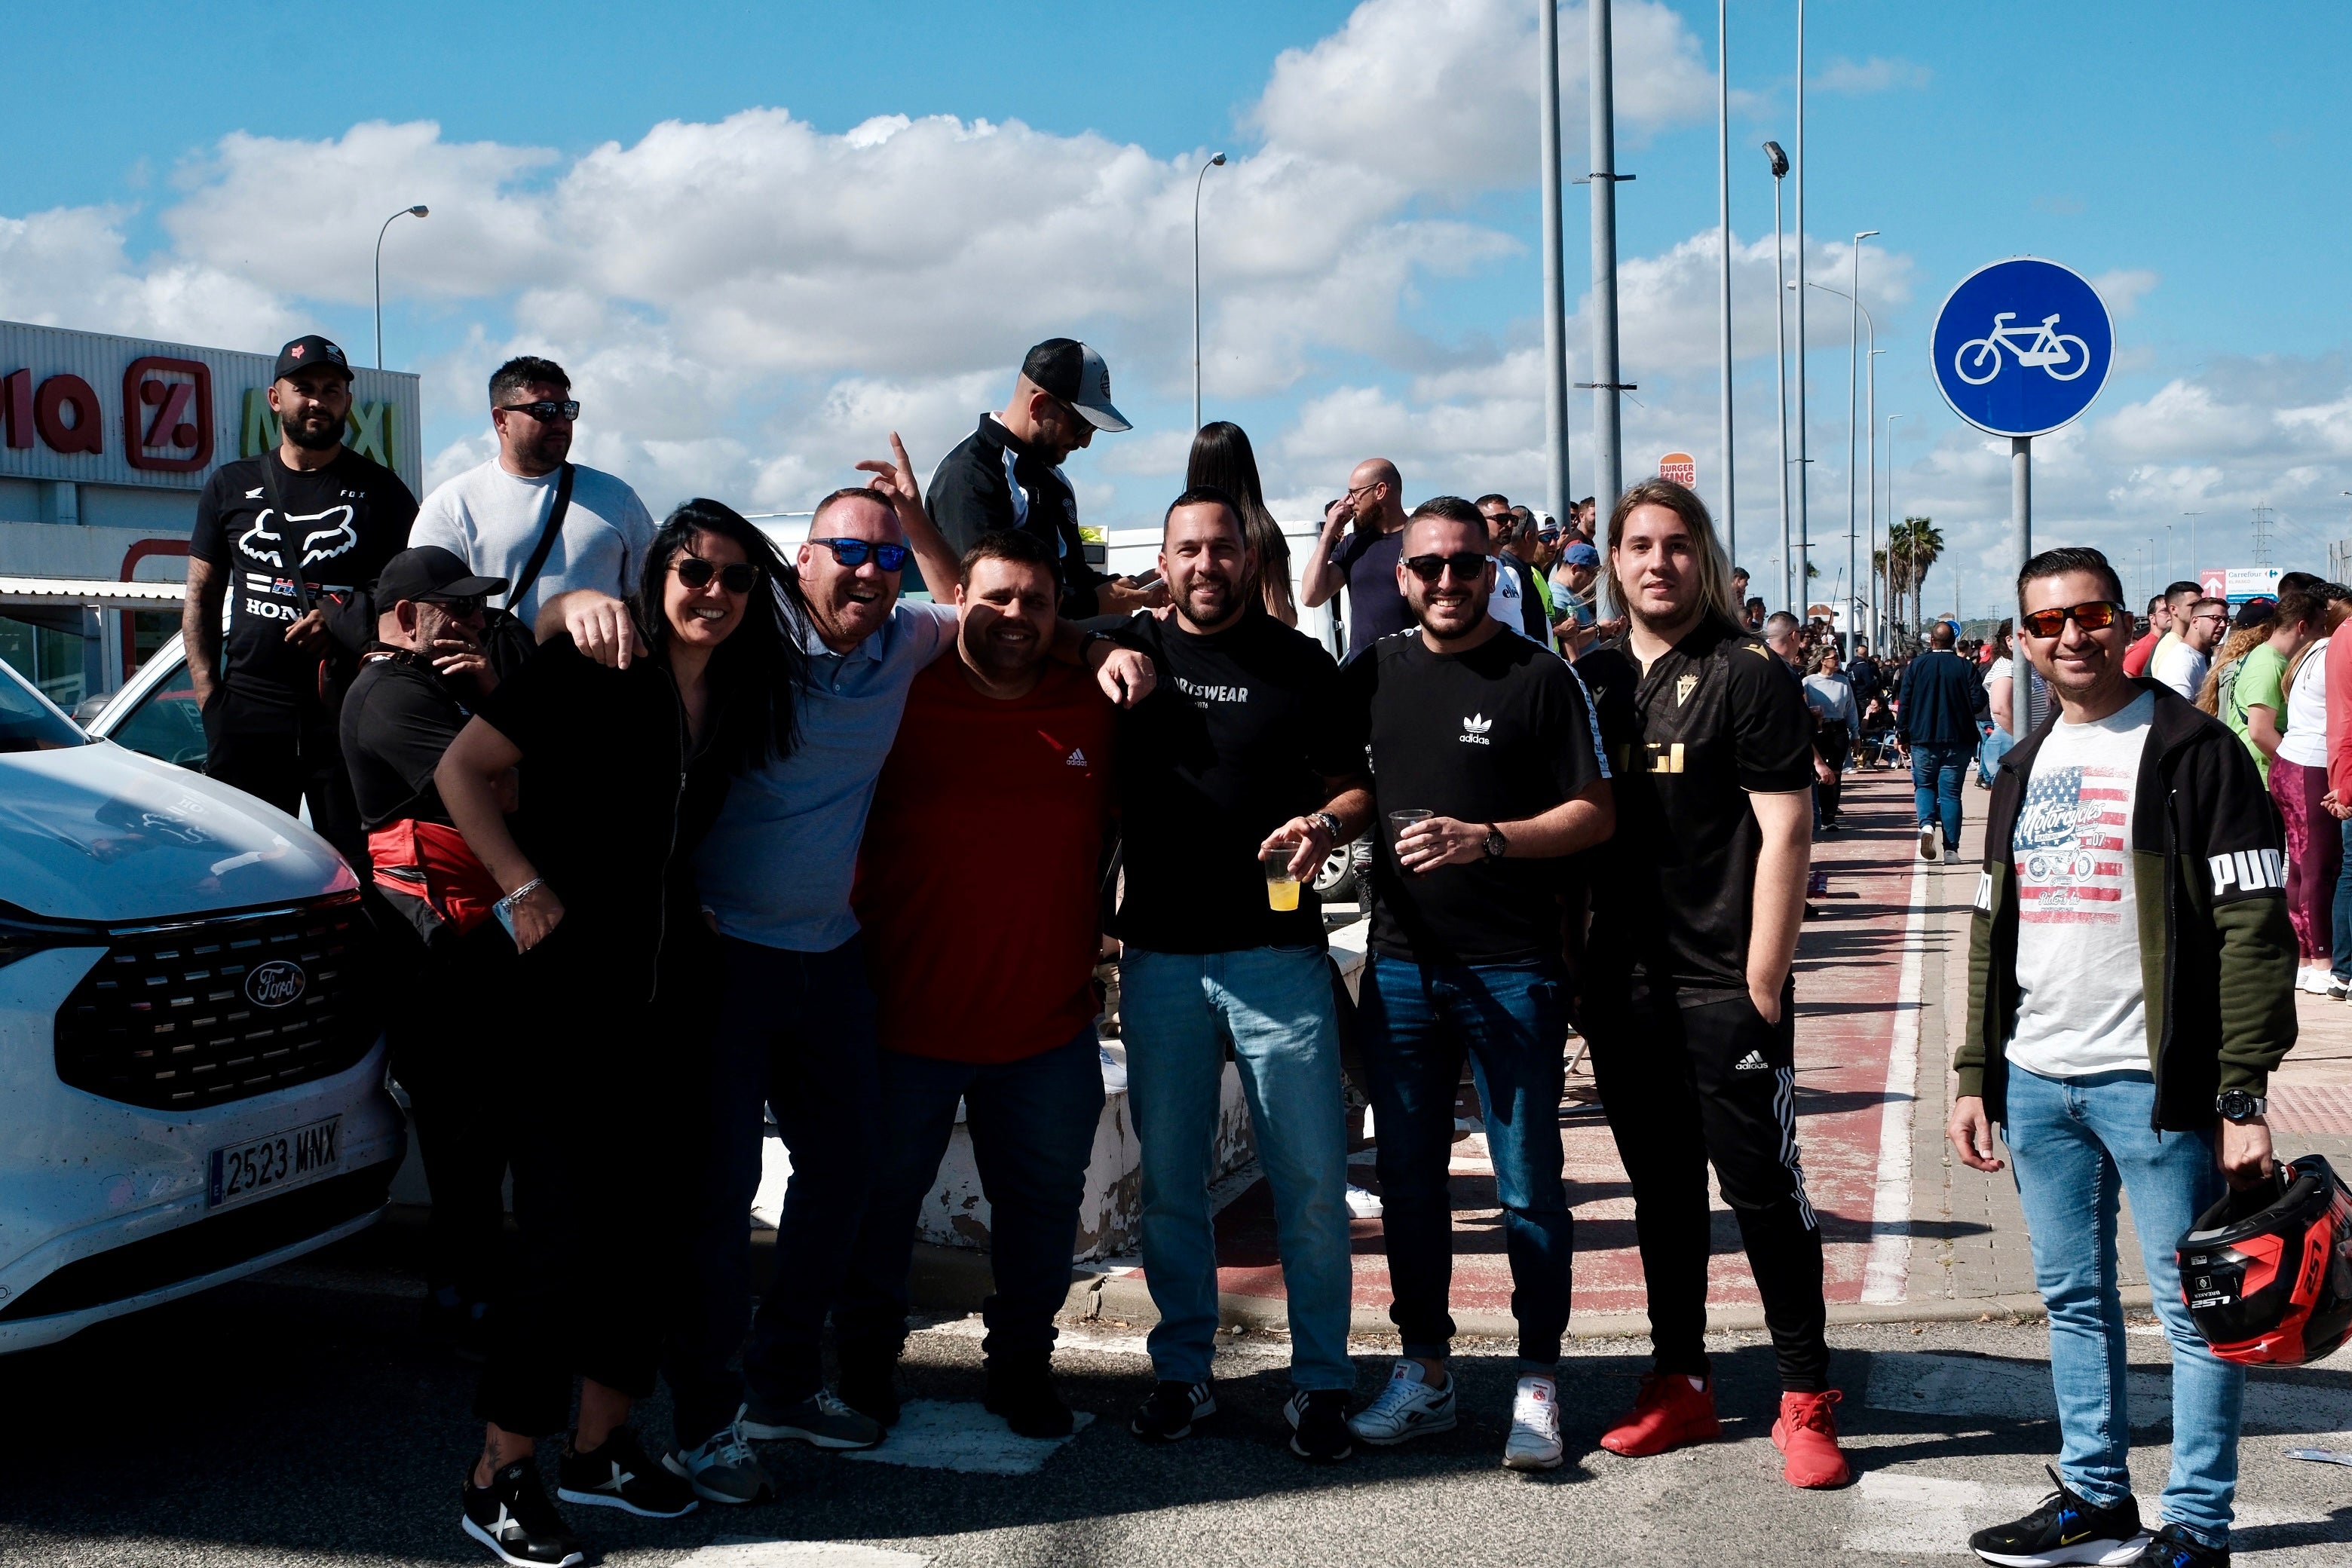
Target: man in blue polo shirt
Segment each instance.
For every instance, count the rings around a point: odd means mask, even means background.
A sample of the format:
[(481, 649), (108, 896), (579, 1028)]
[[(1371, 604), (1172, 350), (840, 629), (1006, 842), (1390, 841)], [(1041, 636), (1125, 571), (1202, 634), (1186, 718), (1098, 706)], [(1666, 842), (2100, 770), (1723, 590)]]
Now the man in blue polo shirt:
[[(895, 463), (861, 463), (878, 477), (871, 487), (841, 489), (821, 501), (797, 557), (794, 604), (810, 668), (795, 701), (795, 737), (790, 754), (733, 781), (726, 805), (697, 858), (698, 889), (720, 936), (726, 965), (712, 1048), (710, 1170), (692, 1242), (694, 1312), (675, 1337), (670, 1372), (681, 1452), (670, 1460), (709, 1501), (750, 1502), (768, 1485), (745, 1440), (798, 1439), (826, 1448), (873, 1447), (884, 1430), (824, 1389), (821, 1363), (822, 1327), (845, 1275), (872, 1174), (879, 1101), (876, 1006), (850, 902), (859, 840), (912, 681), (925, 666), (955, 646), (957, 616), (951, 605), (901, 602), (898, 590), (910, 543), (928, 582), (954, 583), (956, 560), (926, 516), (905, 448), (892, 437)], [(727, 1366), (751, 1314), (746, 1217), (761, 1173), (762, 1106), (772, 1107), (793, 1166), (776, 1238), (775, 1280), (761, 1299), (740, 1375)], [(1058, 622), (1055, 656), (1087, 660), (1114, 700), (1139, 700), (1153, 682), (1149, 659)]]

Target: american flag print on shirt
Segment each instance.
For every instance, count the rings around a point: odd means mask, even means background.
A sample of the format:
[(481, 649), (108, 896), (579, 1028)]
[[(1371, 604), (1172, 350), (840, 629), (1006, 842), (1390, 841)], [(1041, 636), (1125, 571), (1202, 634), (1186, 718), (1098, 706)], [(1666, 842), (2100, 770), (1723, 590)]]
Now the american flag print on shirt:
[(2021, 920), (2027, 923), (2120, 924), (2129, 918), (2130, 868), (2126, 835), (2134, 779), (2130, 773), (2095, 765), (2068, 765), (2035, 771), (2012, 837), (2015, 873), (2019, 886)]

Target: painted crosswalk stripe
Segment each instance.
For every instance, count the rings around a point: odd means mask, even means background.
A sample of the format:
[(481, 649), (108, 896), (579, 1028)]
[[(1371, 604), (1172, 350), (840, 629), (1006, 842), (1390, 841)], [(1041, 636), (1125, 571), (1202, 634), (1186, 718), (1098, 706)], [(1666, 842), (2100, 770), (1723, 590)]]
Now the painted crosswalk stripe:
[(918, 1400), (904, 1405), (900, 1418), (880, 1447), (845, 1453), (844, 1459), (978, 1474), (1032, 1475), (1095, 1419), (1090, 1413), (1076, 1412), (1072, 1436), (1057, 1439), (1028, 1438), (1013, 1433), (1002, 1417), (988, 1413), (978, 1404)]
[(723, 1538), (677, 1561), (673, 1568), (924, 1568), (930, 1559), (921, 1554), (855, 1543)]
[[(1869, 1407), (1917, 1415), (2039, 1421), (2056, 1419), (2055, 1397), (2047, 1363), (1927, 1352), (1895, 1352), (1874, 1354), (1864, 1401)], [(2248, 1433), (2336, 1436), (2352, 1420), (2352, 1407), (2336, 1388), (2250, 1378), (2243, 1395), (2242, 1430)], [(2136, 1365), (2126, 1375), (2126, 1404), (2134, 1429), (2166, 1426), (2171, 1419), (2171, 1379), (2168, 1369)], [(2326, 1442), (2322, 1447), (2347, 1447), (2346, 1443)]]
[(1912, 1136), (1918, 1080), (1925, 937), (1929, 865), (1915, 863), (1906, 917), (1880, 1126), (1870, 1246), (1860, 1300), (1865, 1303), (1898, 1303), (1906, 1297), (1912, 1198)]

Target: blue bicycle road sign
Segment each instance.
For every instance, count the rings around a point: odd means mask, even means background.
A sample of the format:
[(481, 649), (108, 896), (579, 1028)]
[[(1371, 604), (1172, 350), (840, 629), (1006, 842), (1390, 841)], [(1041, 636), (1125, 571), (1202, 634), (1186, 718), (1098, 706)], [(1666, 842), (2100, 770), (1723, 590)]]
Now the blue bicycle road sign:
[(1933, 371), (1939, 389), (1956, 414), (1979, 429), (1998, 436), (2033, 437), (2054, 431), (2079, 417), (2095, 399), (2112, 367), (2114, 329), (2106, 308), (2089, 281), (2063, 265), (2035, 258), (2017, 258), (1983, 267), (1959, 282), (1941, 308), (1931, 337)]

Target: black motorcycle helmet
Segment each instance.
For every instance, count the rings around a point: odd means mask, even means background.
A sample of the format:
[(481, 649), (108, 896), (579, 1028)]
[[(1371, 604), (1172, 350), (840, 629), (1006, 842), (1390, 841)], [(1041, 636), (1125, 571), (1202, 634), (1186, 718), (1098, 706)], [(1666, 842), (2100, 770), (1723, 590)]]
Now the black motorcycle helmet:
[(2183, 1299), (2199, 1331), (2218, 1357), (2238, 1363), (2296, 1365), (2316, 1361), (2336, 1351), (2352, 1329), (2352, 1198), (2325, 1159), (2313, 1155), (2278, 1165), (2276, 1179), (2243, 1192), (2232, 1190), (2201, 1216), (2176, 1247)]

